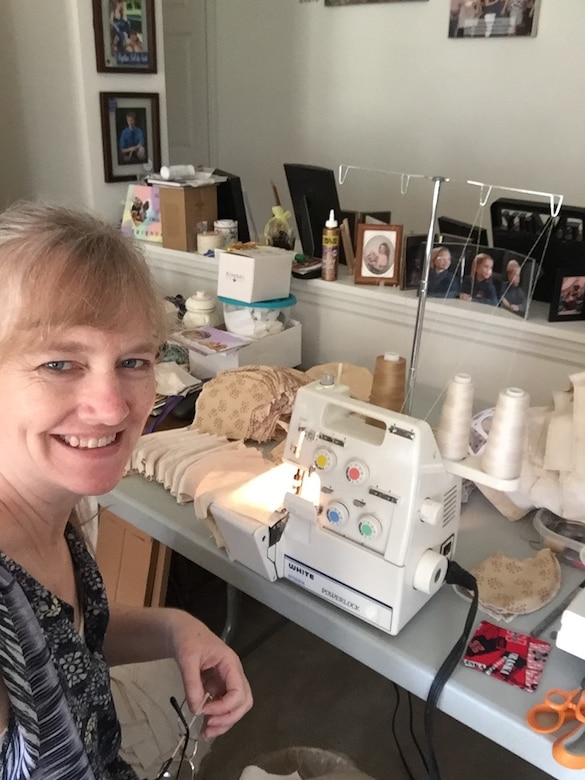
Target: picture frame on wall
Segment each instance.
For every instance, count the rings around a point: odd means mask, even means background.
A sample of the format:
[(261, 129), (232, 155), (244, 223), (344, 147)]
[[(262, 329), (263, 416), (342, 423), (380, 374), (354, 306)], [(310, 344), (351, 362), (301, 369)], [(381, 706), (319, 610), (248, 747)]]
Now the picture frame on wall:
[(393, 225), (361, 223), (357, 227), (357, 245), (354, 282), (364, 284), (373, 284), (395, 286), (400, 284), (400, 271), (402, 247), (402, 237), (403, 229), (402, 225)]
[(92, 0), (97, 72), (113, 73), (157, 73), (157, 66), (155, 18), (154, 0)]
[(158, 93), (100, 92), (100, 106), (105, 182), (132, 181), (150, 172), (160, 170), (161, 161), (159, 105), (159, 97)]
[(492, 38), (515, 37), (535, 37), (537, 32), (537, 24), (540, 0), (451, 0), (448, 38)]
[(343, 6), (361, 4), (368, 4), (388, 2), (407, 2), (411, 0), (325, 0), (325, 6)]
[(557, 270), (553, 295), (550, 306), (548, 320), (552, 322), (563, 322), (581, 320), (585, 320), (585, 265), (572, 264)]

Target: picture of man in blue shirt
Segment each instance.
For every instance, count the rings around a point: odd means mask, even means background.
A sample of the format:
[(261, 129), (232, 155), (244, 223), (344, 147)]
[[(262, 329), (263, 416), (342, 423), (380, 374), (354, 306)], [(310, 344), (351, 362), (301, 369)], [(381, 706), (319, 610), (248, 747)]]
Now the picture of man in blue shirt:
[(130, 164), (144, 162), (147, 157), (145, 140), (143, 131), (136, 125), (136, 112), (131, 110), (126, 112), (126, 126), (120, 134), (119, 141), (119, 159), (120, 164)]

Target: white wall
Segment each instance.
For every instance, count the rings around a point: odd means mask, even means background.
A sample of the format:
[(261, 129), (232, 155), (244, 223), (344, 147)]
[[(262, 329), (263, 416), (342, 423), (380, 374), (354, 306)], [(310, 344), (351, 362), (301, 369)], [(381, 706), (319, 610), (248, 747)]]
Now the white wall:
[[(340, 162), (403, 172), (448, 176), (458, 180), (477, 179), (494, 184), (562, 193), (569, 205), (585, 205), (580, 172), (585, 155), (583, 72), (585, 61), (582, 32), (585, 27), (585, 4), (580, 0), (543, 0), (536, 38), (448, 40), (449, 0), (373, 4), (330, 8), (319, 2), (288, 0), (215, 0), (217, 37), (216, 87), (217, 91), (217, 163), (242, 175), (259, 229), (269, 219), (272, 202), (270, 179), (276, 181), (284, 201), (289, 198), (281, 163), (288, 161), (323, 165), (336, 169)], [(406, 224), (407, 231), (426, 231), (429, 211), (429, 187), (413, 187), (407, 199), (400, 198), (398, 178), (355, 172), (339, 192), (344, 208), (392, 208), (395, 221)], [(453, 186), (442, 195), (440, 213), (476, 221), (477, 199), (467, 188)]]
[[(52, 200), (94, 209), (108, 219), (119, 221), (128, 183), (104, 183), (99, 100), (99, 91), (159, 92), (161, 101), (161, 141), (164, 159), (167, 154), (164, 66), (161, 50), (158, 74), (97, 74), (96, 67), (91, 2), (87, 0), (2, 0), (0, 7), (0, 63), (2, 70), (0, 93), (0, 162), (3, 174), (0, 180), (0, 207), (20, 197)], [(162, 47), (162, 7), (157, 3), (157, 39)]]
[[(564, 193), (567, 204), (585, 204), (579, 172), (585, 151), (583, 86), (585, 10), (582, 0), (543, 0), (537, 37), (528, 39), (448, 40), (449, 1), (385, 3), (329, 8), (322, 3), (288, 0), (209, 0), (209, 31), (212, 147), (216, 163), (241, 174), (259, 229), (269, 217), (272, 203), (270, 180), (276, 181), (284, 201), (289, 199), (281, 163), (292, 160), (337, 168), (339, 163), (464, 179), (471, 178), (503, 185)], [(118, 219), (126, 185), (104, 183), (98, 91), (151, 91), (160, 93), (163, 161), (167, 158), (162, 0), (157, 0), (158, 74), (96, 74), (90, 0), (2, 0), (0, 7), (0, 111), (3, 118), (0, 124), (0, 206), (20, 196), (52, 198), (93, 207), (110, 219)], [(430, 188), (412, 185), (406, 200), (400, 197), (397, 178), (369, 173), (354, 173), (339, 193), (346, 208), (392, 208), (395, 221), (405, 223), (407, 231), (427, 230)], [(442, 194), (441, 212), (475, 221), (477, 197), (454, 185)]]

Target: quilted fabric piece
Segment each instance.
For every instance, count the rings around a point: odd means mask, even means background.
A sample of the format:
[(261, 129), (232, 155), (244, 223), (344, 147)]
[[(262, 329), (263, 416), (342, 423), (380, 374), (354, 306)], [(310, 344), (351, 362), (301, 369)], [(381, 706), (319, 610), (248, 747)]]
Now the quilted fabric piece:
[(551, 601), (559, 591), (561, 583), (561, 572), (559, 563), (552, 550), (542, 549), (535, 557), (522, 560), (508, 557), (499, 552), (489, 557), (471, 571), (478, 583), (480, 607), (494, 618), (506, 621), (511, 620), (515, 615), (526, 614), (536, 611)]
[(234, 439), (255, 441), (259, 443), (270, 441), (274, 436), (279, 419), (290, 416), (298, 388), (308, 383), (312, 380), (302, 372), (294, 369), (263, 366), (248, 366), (223, 372), (205, 384), (197, 402), (194, 427), (201, 432), (224, 436)]

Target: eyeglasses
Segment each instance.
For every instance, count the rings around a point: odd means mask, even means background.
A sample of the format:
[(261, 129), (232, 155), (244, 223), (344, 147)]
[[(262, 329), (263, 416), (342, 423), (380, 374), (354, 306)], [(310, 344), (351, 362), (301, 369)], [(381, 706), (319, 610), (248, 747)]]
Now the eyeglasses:
[[(187, 755), (193, 726), (200, 712), (195, 714), (188, 723), (183, 713), (181, 706), (173, 695), (169, 701), (176, 712), (183, 731), (175, 748), (171, 755), (163, 764), (155, 780), (195, 780), (196, 772), (194, 761), (199, 745), (199, 736), (194, 737), (193, 746), (189, 756)], [(208, 693), (201, 706), (200, 711), (208, 699), (213, 698)]]

